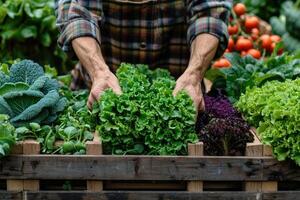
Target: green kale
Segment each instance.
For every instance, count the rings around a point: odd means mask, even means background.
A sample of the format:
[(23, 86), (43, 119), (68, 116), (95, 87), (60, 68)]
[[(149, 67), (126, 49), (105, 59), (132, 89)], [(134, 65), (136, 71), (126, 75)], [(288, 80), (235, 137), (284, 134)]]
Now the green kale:
[(252, 88), (253, 89), (248, 88), (245, 94), (241, 96), (240, 100), (236, 104), (237, 108), (243, 113), (247, 120), (249, 122), (256, 127), (258, 127), (258, 132), (264, 143), (272, 146), (274, 154), (280, 160), (285, 160), (286, 158), (290, 158), (300, 165), (300, 99), (300, 78), (293, 80), (287, 80), (283, 83), (275, 81), (267, 83), (260, 88), (256, 87)]
[(66, 104), (66, 99), (59, 96), (59, 85), (57, 81), (46, 76), (41, 66), (29, 60), (23, 60), (12, 65), (8, 74), (9, 82), (3, 83), (0, 87), (0, 114), (5, 114), (9, 115), (11, 123), (15, 126), (25, 126), (32, 122), (47, 124), (54, 122), (57, 117), (57, 113), (62, 111)]
[(22, 60), (22, 61), (12, 65), (10, 69), (10, 82), (14, 82), (14, 83), (18, 82), (22, 82), (26, 83), (30, 85), (40, 77), (44, 75), (44, 72), (42, 67), (36, 63), (30, 60)]
[(175, 97), (171, 94), (175, 86), (175, 81), (166, 70), (162, 70), (150, 71), (146, 65), (140, 65), (136, 66), (128, 64), (122, 64), (118, 70), (117, 74), (123, 93), (117, 96), (111, 89), (105, 91), (102, 95), (98, 104), (100, 124), (97, 128), (104, 145), (105, 153), (122, 154), (135, 154), (174, 155), (178, 154), (182, 155), (187, 153), (187, 144), (197, 142), (197, 136), (195, 133), (195, 120), (196, 112), (191, 99), (185, 92), (181, 92)]

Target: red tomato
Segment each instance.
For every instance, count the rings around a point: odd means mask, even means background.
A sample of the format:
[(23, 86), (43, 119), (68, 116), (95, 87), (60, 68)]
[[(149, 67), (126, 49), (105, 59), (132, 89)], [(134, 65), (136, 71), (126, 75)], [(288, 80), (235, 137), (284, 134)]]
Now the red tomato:
[(251, 37), (254, 41), (258, 39), (259, 37), (259, 30), (257, 28), (253, 28), (251, 31)]
[(222, 58), (220, 59), (215, 62), (214, 61), (213, 67), (216, 68), (221, 68), (230, 67), (231, 65), (231, 63), (227, 60), (228, 59)]
[(276, 42), (276, 43), (281, 41), (281, 37), (277, 35), (271, 35), (270, 38), (272, 42)]
[(237, 3), (234, 7), (233, 9), (237, 16), (240, 16), (246, 13), (246, 6), (242, 3)]
[(259, 50), (255, 49), (252, 49), (248, 50), (247, 54), (250, 55), (255, 58), (258, 59), (261, 57), (261, 52)]
[(228, 28), (228, 33), (231, 35), (237, 34), (238, 32), (238, 26), (236, 25), (232, 25), (234, 26), (229, 25)]
[(250, 16), (246, 18), (245, 22), (245, 26), (246, 30), (250, 30), (254, 28), (258, 28), (259, 26), (259, 19), (255, 16)]
[(228, 47), (227, 47), (229, 51), (233, 51), (234, 49), (234, 41), (230, 36), (228, 43)]
[(272, 41), (269, 35), (265, 34), (261, 36), (260, 39), (262, 48), (267, 49), (265, 50), (269, 50), (271, 47)]
[(237, 51), (246, 51), (252, 48), (253, 46), (252, 41), (248, 39), (245, 39), (241, 38), (239, 39), (238, 39), (236, 43), (235, 48)]

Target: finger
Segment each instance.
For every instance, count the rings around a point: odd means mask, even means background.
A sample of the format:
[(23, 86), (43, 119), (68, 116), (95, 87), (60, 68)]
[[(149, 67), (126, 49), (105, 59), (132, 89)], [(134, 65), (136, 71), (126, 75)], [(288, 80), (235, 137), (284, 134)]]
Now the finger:
[(96, 100), (96, 99), (92, 93), (90, 93), (90, 96), (89, 94), (87, 105), (90, 110), (92, 109), (93, 104)]
[(91, 95), (89, 95), (87, 103), (87, 107), (91, 110), (92, 105), (92, 101), (91, 97), (92, 99)]
[(176, 86), (174, 90), (173, 91), (173, 96), (176, 96), (177, 95), (179, 91), (179, 87)]
[(199, 106), (199, 112), (203, 113), (204, 111), (205, 113), (205, 103), (203, 99), (202, 99)]

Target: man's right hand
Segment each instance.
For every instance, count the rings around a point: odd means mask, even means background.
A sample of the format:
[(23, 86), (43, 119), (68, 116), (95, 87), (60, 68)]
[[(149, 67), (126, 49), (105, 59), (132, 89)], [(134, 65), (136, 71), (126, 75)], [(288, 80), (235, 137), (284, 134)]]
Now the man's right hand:
[(93, 81), (92, 86), (88, 100), (87, 104), (90, 109), (91, 109), (94, 102), (98, 101), (102, 93), (105, 90), (109, 88), (110, 88), (117, 94), (121, 94), (121, 90), (118, 79), (117, 78), (111, 71), (107, 70), (107, 71), (99, 73), (96, 73), (92, 80)]
[(118, 80), (115, 75), (111, 72), (106, 64), (101, 51), (100, 47), (98, 43), (94, 38), (88, 37), (80, 37), (72, 40), (72, 46), (81, 63), (90, 76), (92, 83), (92, 85), (90, 93), (87, 104), (91, 110), (93, 103), (97, 101), (100, 97), (103, 91), (110, 88), (117, 94), (121, 94), (121, 88), (120, 88)]

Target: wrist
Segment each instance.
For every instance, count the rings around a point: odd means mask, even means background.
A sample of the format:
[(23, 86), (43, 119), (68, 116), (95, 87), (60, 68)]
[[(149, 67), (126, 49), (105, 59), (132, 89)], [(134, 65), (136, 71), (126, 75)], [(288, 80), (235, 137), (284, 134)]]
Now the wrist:
[(193, 80), (197, 81), (201, 81), (203, 79), (205, 71), (204, 73), (203, 70), (201, 69), (202, 68), (194, 65), (189, 65), (186, 70), (185, 73)]
[(102, 79), (109, 79), (107, 78), (111, 75), (111, 71), (109, 69), (103, 68), (97, 68), (97, 70), (96, 68), (92, 74), (90, 74), (90, 76), (93, 83), (95, 81), (93, 80)]

